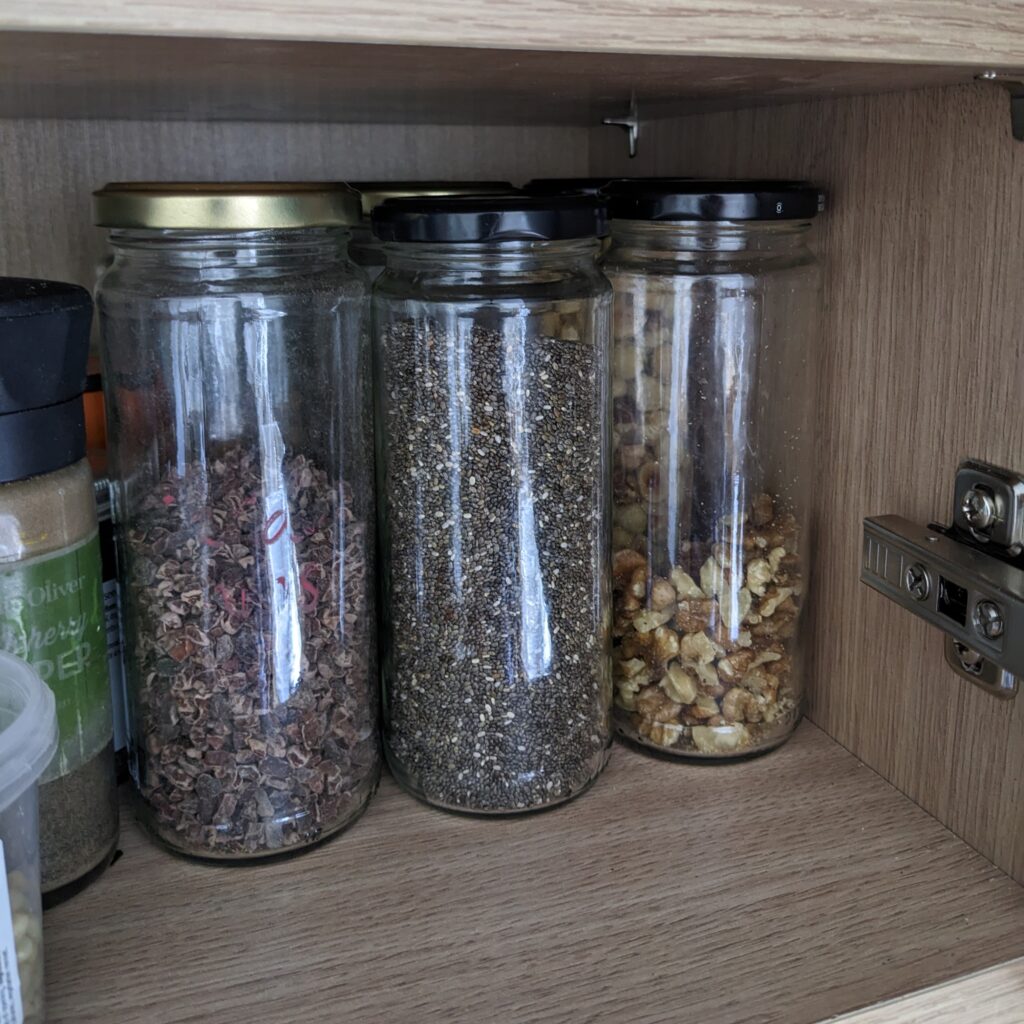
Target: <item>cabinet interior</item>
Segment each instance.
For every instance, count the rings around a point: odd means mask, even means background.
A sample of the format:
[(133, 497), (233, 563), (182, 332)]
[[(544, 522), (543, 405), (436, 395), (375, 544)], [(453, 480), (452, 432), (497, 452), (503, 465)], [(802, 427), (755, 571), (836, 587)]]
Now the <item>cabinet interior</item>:
[[(455, 49), (6, 33), (0, 51), (14, 72), (0, 92), (0, 273), (63, 278), (92, 285), (104, 235), (92, 226), (89, 193), (105, 181), (130, 179), (507, 178), (516, 183), (538, 176), (665, 174), (810, 178), (828, 189), (829, 209), (814, 231), (826, 269), (814, 502), (809, 716), (814, 723), (1017, 881), (1024, 882), (1024, 696), (1001, 702), (958, 678), (945, 666), (940, 635), (859, 584), (862, 516), (893, 512), (923, 522), (949, 519), (953, 472), (970, 455), (1017, 468), (1024, 462), (1024, 351), (1017, 334), (1024, 317), (1024, 144), (1013, 141), (1005, 92), (961, 67)], [(625, 133), (599, 120), (624, 113), (632, 95), (642, 120), (637, 159), (627, 157)], [(584, 842), (567, 811), (566, 847)]]

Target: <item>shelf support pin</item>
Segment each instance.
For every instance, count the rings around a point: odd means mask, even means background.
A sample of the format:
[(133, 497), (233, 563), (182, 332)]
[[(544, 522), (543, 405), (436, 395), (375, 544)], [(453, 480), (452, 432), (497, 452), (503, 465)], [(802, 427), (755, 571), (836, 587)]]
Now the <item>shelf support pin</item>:
[(626, 130), (627, 135), (629, 158), (635, 158), (637, 154), (638, 142), (640, 131), (640, 124), (635, 94), (631, 94), (628, 112), (624, 117), (606, 117), (602, 119), (603, 125), (620, 127)]

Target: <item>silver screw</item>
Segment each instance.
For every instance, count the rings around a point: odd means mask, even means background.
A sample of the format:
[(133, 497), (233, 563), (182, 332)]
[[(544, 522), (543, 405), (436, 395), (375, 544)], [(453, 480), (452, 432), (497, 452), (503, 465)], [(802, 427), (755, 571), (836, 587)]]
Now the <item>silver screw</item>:
[(976, 530), (984, 531), (989, 529), (995, 522), (997, 518), (997, 511), (995, 502), (991, 494), (977, 487), (972, 487), (964, 496), (961, 505), (961, 511), (968, 524)]
[(905, 589), (918, 601), (923, 601), (928, 597), (930, 590), (930, 580), (927, 570), (919, 563), (913, 563), (906, 569), (904, 579)]
[(963, 670), (973, 675), (980, 675), (985, 661), (984, 656), (958, 641), (954, 641), (954, 646), (958, 659)]
[(1001, 610), (997, 604), (989, 600), (982, 600), (977, 605), (975, 611), (975, 621), (977, 628), (987, 639), (994, 640), (1002, 636), (1004, 629), (1004, 622)]

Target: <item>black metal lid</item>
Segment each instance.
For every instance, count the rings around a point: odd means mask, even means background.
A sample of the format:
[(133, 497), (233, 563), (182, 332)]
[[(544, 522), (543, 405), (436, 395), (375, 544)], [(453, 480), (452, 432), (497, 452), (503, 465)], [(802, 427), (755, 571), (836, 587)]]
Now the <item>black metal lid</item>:
[(363, 216), (368, 217), (374, 208), (389, 199), (410, 196), (476, 195), (512, 193), (519, 191), (508, 181), (460, 181), (426, 180), (418, 181), (408, 180), (406, 181), (362, 181), (349, 183), (350, 187), (360, 193)]
[(81, 397), (85, 382), (93, 302), (87, 290), (77, 285), (32, 279), (0, 278), (0, 482), (9, 482), (54, 471), (79, 460), (85, 453), (84, 416)]
[(611, 219), (618, 220), (671, 221), (762, 221), (811, 219), (824, 208), (824, 193), (810, 182), (777, 180), (705, 180), (678, 178), (623, 179), (610, 182), (605, 188)]
[(388, 200), (373, 210), (372, 217), (373, 231), (377, 238), (385, 242), (438, 243), (454, 243), (567, 240), (604, 236), (607, 232), (607, 216), (605, 202), (597, 197), (578, 194), (562, 196), (531, 196), (520, 194), (500, 195), (396, 198)]
[(594, 195), (602, 192), (613, 179), (606, 177), (578, 177), (576, 178), (538, 178), (528, 181), (523, 187), (524, 192), (534, 195), (563, 195), (573, 193), (579, 193)]

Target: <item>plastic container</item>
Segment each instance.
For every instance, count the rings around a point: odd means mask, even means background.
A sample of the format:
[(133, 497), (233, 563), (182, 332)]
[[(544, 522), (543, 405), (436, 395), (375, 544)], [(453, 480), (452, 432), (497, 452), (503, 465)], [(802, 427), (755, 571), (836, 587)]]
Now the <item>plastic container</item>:
[(819, 343), (819, 273), (805, 240), (822, 197), (806, 183), (652, 179), (614, 182), (607, 187), (614, 230), (605, 268), (615, 290), (613, 366), (614, 445), (615, 725), (625, 737), (674, 755), (725, 758), (771, 749), (789, 736), (800, 719), (802, 699), (800, 622), (809, 566), (806, 502), (813, 466), (814, 367)]
[(403, 197), (434, 197), (455, 195), (498, 194), (516, 192), (510, 182), (496, 181), (442, 181), (368, 181), (354, 182), (350, 185), (360, 193), (362, 217), (359, 223), (352, 226), (349, 252), (351, 257), (367, 274), (373, 282), (385, 267), (384, 246), (372, 233), (370, 219), (373, 209), (388, 199)]
[(99, 223), (109, 226), (114, 259), (98, 290), (119, 565), (122, 573), (131, 762), (140, 819), (153, 835), (180, 852), (216, 859), (263, 857), (299, 849), (337, 832), (358, 817), (377, 786), (380, 769), (376, 659), (372, 419), (366, 281), (346, 255), (347, 225), (359, 218), (358, 198), (342, 185), (226, 185), (109, 186), (97, 196)]
[(0, 600), (0, 649), (26, 659), (55, 693), (60, 735), (58, 751), (42, 777), (39, 797), (42, 889), (48, 905), (73, 893), (107, 867), (118, 840), (118, 806), (113, 752), (111, 698), (106, 656), (100, 550), (92, 475), (88, 462), (82, 400), (92, 308), (88, 291), (71, 284), (21, 279), (0, 279), (0, 348), (4, 359), (0, 379)]
[[(38, 820), (38, 780), (52, 760), (57, 747), (58, 735), (54, 695), (38, 676), (22, 659), (0, 652), (0, 1009), (9, 1013), (3, 1019), (26, 1024), (42, 1024), (44, 1017), (43, 941)], [(18, 972), (7, 975), (4, 968), (16, 962)]]
[(606, 762), (610, 737), (607, 358), (610, 288), (595, 264), (605, 213), (597, 200), (514, 197), (391, 200), (374, 211), (374, 230), (386, 244), (387, 268), (374, 290), (383, 596), (385, 747), (394, 775), (407, 790), (438, 807), (480, 813), (511, 813), (548, 807), (577, 795), (595, 779)]

